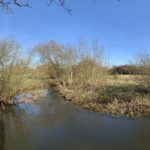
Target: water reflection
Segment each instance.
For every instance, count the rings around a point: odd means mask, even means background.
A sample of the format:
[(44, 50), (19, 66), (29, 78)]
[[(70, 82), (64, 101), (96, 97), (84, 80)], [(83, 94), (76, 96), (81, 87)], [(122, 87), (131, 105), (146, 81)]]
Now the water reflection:
[(4, 142), (4, 128), (3, 117), (1, 113), (0, 114), (0, 150), (3, 150)]
[(139, 150), (143, 149), (148, 150), (150, 149), (150, 145), (149, 141), (150, 137), (150, 119), (136, 119), (118, 118), (114, 118), (96, 113), (83, 110), (69, 104), (67, 104), (60, 100), (60, 98), (51, 91), (50, 91), (48, 96), (43, 100), (36, 104), (32, 105), (20, 105), (20, 107), (13, 107), (11, 111), (10, 110), (3, 113), (3, 123), (2, 128), (5, 127), (0, 135), (0, 150), (3, 148), (5, 150), (50, 150), (48, 149), (56, 150), (64, 150), (69, 149), (74, 150), (78, 149), (85, 150), (101, 149), (110, 150), (120, 150), (120, 148), (123, 150), (132, 150), (134, 149)]

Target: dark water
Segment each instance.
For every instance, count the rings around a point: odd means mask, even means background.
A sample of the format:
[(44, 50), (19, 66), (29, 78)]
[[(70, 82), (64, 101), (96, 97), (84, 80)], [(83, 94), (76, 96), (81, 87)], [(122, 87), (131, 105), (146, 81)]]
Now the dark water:
[(59, 97), (50, 91), (46, 98), (42, 100), (36, 104), (30, 105), (20, 105), (20, 107), (12, 107), (10, 111), (4, 110), (6, 111), (0, 114), (0, 150), (150, 150), (150, 119), (138, 119), (118, 118), (114, 118), (110, 116), (104, 115), (97, 113), (86, 111), (76, 107), (69, 104), (64, 103)]

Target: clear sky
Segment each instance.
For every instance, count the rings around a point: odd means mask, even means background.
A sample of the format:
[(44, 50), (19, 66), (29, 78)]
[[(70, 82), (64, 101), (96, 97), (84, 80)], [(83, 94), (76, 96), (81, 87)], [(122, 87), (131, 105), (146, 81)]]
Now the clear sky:
[(133, 57), (139, 49), (145, 49), (150, 52), (150, 0), (120, 0), (120, 3), (116, 0), (97, 0), (94, 4), (93, 1), (95, 0), (67, 0), (69, 5), (72, 10), (72, 15), (69, 15), (66, 11), (61, 8), (54, 5), (48, 7), (47, 4), (48, 0), (30, 0), (31, 2), (32, 8), (13, 8), (14, 13), (7, 16), (4, 12), (0, 11), (0, 37), (13, 36), (18, 41), (26, 47), (29, 47), (39, 42), (47, 41), (53, 39), (65, 44), (68, 43), (76, 43), (81, 37), (86, 39), (88, 41), (99, 40), (103, 46), (105, 53), (106, 57), (111, 64), (118, 65), (128, 63)]

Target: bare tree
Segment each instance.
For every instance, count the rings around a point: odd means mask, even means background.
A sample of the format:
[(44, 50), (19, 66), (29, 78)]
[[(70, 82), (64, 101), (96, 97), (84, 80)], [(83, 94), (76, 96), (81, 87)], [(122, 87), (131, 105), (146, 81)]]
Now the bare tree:
[(60, 67), (63, 63), (64, 59), (64, 55), (63, 52), (64, 46), (54, 41), (51, 41), (47, 43), (43, 43), (39, 44), (33, 48), (34, 53), (35, 52), (38, 52), (40, 54), (42, 63), (45, 64), (47, 64), (49, 67), (49, 73), (50, 77), (54, 78), (58, 78), (60, 75), (62, 71), (61, 72), (61, 67)]
[(18, 53), (20, 46), (12, 39), (2, 39), (0, 42), (0, 64), (1, 64), (0, 68), (4, 69), (13, 64), (17, 63)]
[(150, 54), (148, 52), (144, 51), (140, 51), (137, 55), (136, 60), (136, 64), (140, 69), (141, 67), (141, 71), (139, 76), (138, 74), (138, 78), (137, 82), (141, 83), (139, 84), (146, 87), (150, 87)]
[(21, 74), (22, 70), (21, 62), (20, 51), (20, 46), (15, 40), (11, 39), (1, 39), (0, 42), (0, 103), (5, 103), (9, 104), (11, 103), (12, 105), (13, 101), (12, 98), (17, 92), (20, 88), (22, 83), (22, 78)]
[(103, 82), (104, 84), (105, 74), (107, 74), (103, 71), (105, 71), (103, 64), (103, 50), (98, 41), (94, 42), (89, 47), (87, 42), (80, 41), (79, 46), (67, 45), (67, 46), (60, 44), (55, 41), (51, 41), (49, 42), (40, 44), (34, 47), (34, 51), (39, 53), (41, 57), (41, 61), (43, 65), (49, 70), (47, 71), (52, 79), (56, 79), (60, 81), (65, 85), (67, 84), (74, 83), (80, 83), (98, 81), (97, 83)]

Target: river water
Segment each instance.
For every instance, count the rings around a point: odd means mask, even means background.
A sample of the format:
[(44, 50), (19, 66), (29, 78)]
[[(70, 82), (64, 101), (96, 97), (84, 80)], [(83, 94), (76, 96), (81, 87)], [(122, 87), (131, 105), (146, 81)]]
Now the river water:
[(35, 104), (21, 104), (18, 106), (11, 107), (0, 114), (0, 150), (150, 150), (150, 119), (148, 118), (139, 119), (119, 118), (115, 118), (111, 116), (89, 111), (83, 110), (77, 107), (63, 101), (53, 91), (49, 91), (47, 96)]

